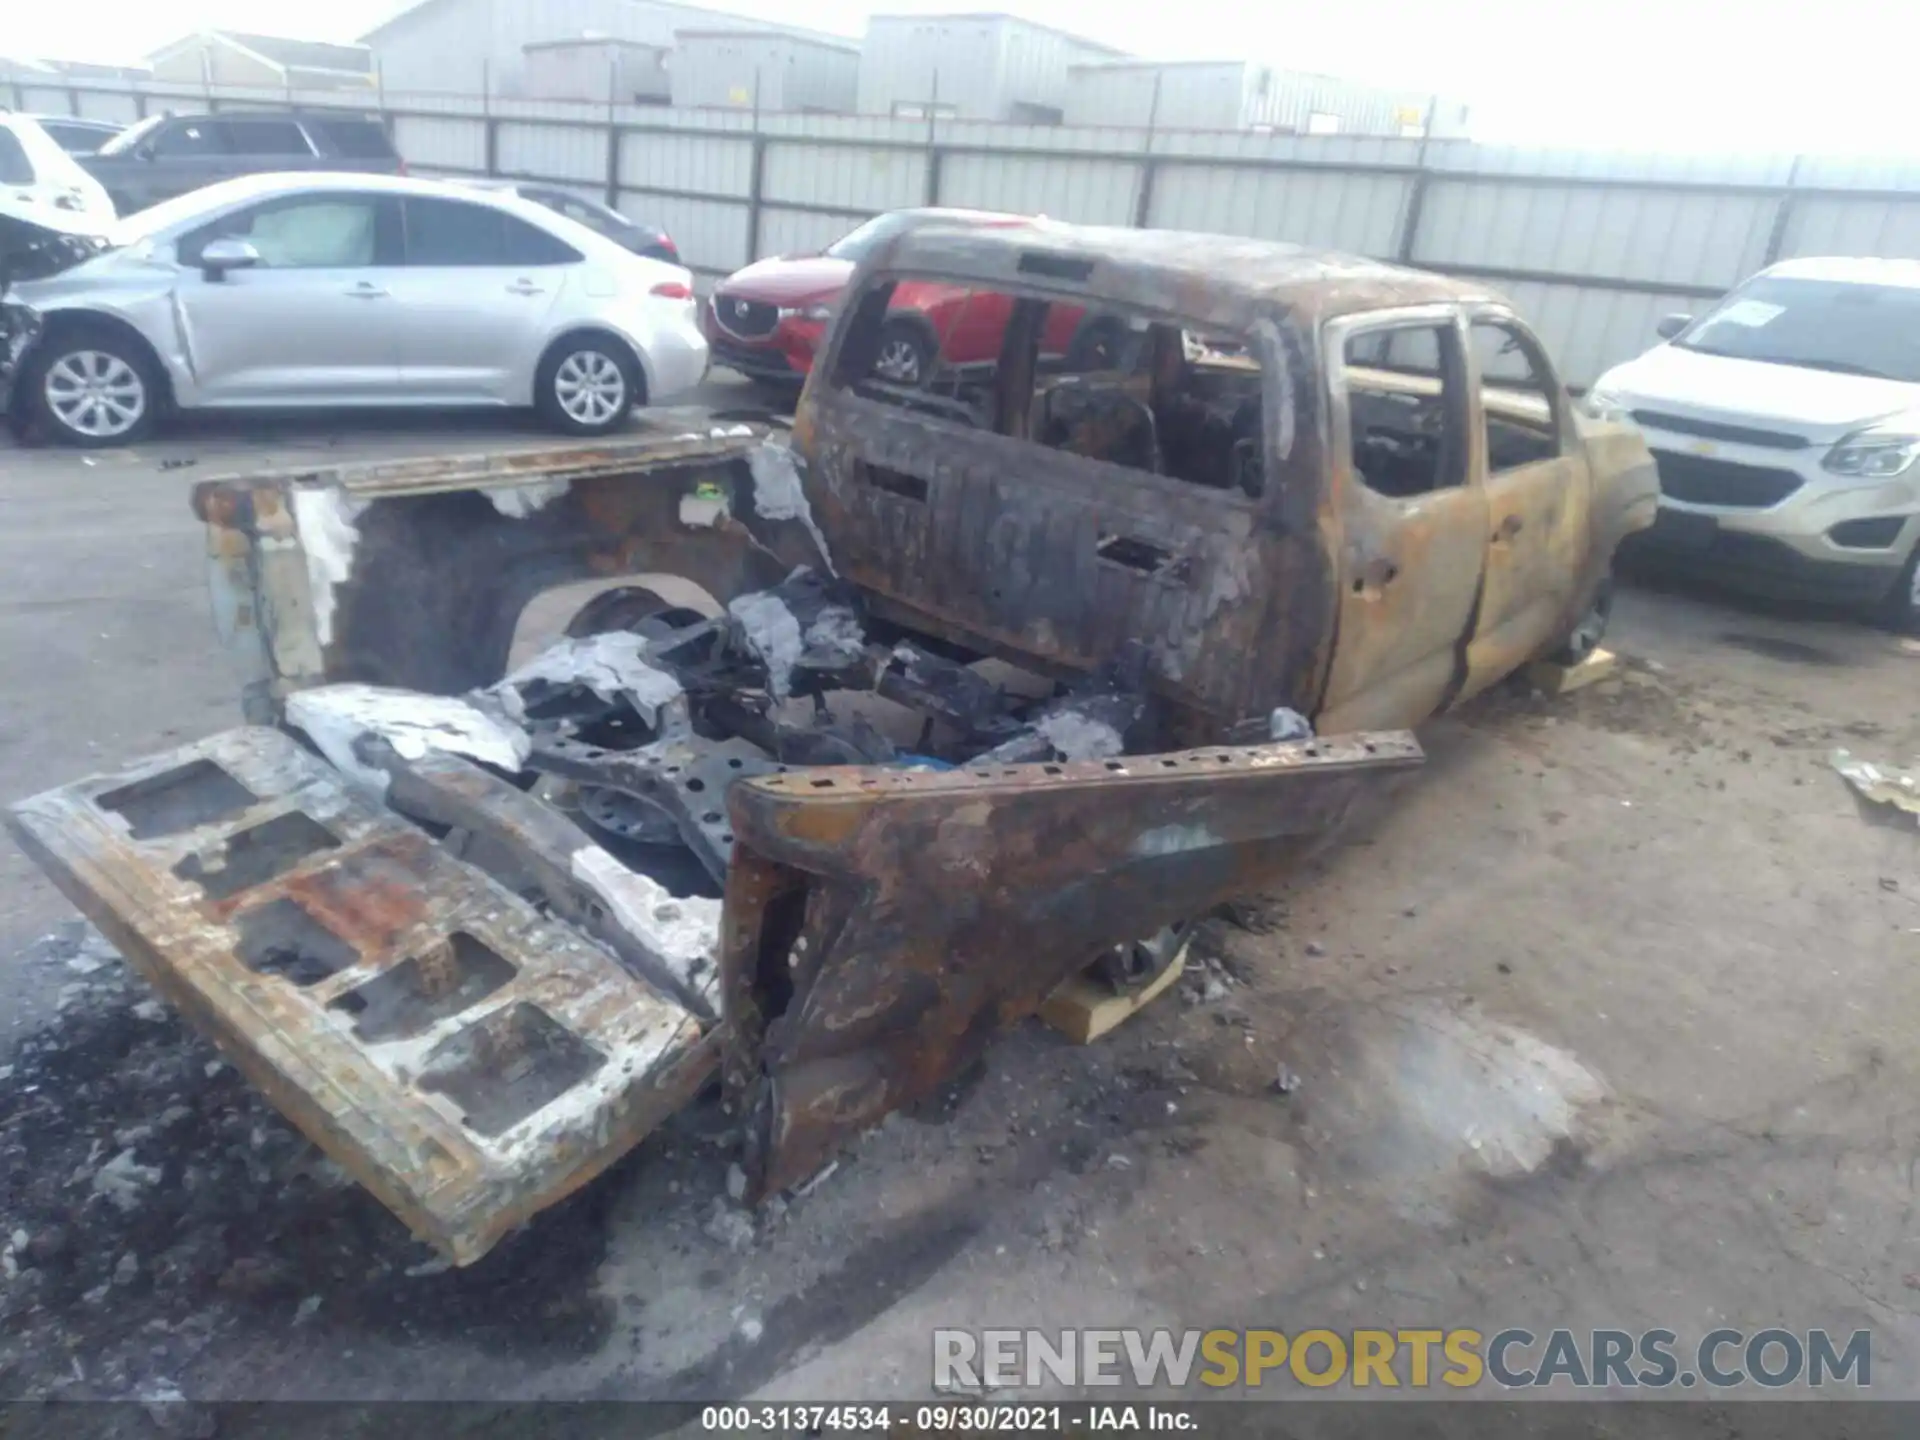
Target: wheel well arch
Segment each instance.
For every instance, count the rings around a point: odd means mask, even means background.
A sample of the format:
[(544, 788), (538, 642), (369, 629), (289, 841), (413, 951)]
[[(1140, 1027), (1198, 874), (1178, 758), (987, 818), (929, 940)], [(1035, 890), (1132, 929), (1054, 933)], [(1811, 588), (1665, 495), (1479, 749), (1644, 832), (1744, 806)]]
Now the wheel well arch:
[(74, 334), (92, 332), (110, 335), (137, 350), (145, 361), (159, 391), (158, 398), (162, 405), (172, 408), (175, 400), (172, 373), (154, 346), (138, 328), (123, 319), (106, 312), (87, 309), (55, 309), (41, 313), (42, 330), (33, 348), (46, 356), (51, 344)]
[(539, 401), (538, 390), (541, 375), (558, 350), (567, 342), (589, 337), (604, 339), (618, 346), (623, 353), (631, 359), (639, 377), (639, 393), (632, 402), (637, 408), (646, 404), (653, 388), (653, 378), (644, 350), (629, 337), (606, 325), (586, 323), (568, 326), (554, 335), (543, 349), (534, 370), (534, 400)]

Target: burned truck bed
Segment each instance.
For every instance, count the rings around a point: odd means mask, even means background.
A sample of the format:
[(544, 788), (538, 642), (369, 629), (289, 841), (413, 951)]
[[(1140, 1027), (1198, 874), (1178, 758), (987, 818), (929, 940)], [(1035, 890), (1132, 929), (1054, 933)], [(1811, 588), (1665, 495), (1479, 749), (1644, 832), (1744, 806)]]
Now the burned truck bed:
[[(463, 1264), (605, 1167), (717, 1077), (747, 1125), (744, 1163), (753, 1197), (805, 1179), (851, 1135), (934, 1089), (1089, 965), (1118, 987), (1147, 981), (1177, 953), (1192, 915), (1261, 883), (1420, 759), (1405, 733), (1167, 750), (1144, 655), (1125, 649), (1097, 673), (1040, 675), (882, 618), (836, 575), (781, 434), (757, 425), (671, 422), (620, 446), (209, 481), (195, 495), (208, 526), (217, 618), (245, 671), (247, 726), (20, 804), (10, 819), (25, 847), (84, 912), (281, 1110), (420, 1235)], [(549, 644), (515, 633), (528, 600), (556, 586), (602, 581)], [(678, 603), (662, 576), (697, 587), (701, 605)]]

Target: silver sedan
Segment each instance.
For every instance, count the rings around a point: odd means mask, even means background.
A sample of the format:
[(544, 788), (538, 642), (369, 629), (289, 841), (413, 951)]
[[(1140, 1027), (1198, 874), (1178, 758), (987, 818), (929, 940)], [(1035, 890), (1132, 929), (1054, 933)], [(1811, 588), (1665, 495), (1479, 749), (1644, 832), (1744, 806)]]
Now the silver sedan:
[(4, 303), (31, 309), (40, 337), (20, 363), (12, 404), (30, 406), (54, 437), (87, 447), (124, 443), (142, 434), (165, 408), (533, 406), (558, 430), (599, 435), (623, 425), (631, 406), (664, 399), (699, 384), (709, 364), (688, 270), (639, 255), (552, 210), (505, 192), (475, 192), (434, 181), (349, 174), (284, 174), (247, 177), (207, 187), (119, 222), (105, 250), (62, 273), (14, 286)]

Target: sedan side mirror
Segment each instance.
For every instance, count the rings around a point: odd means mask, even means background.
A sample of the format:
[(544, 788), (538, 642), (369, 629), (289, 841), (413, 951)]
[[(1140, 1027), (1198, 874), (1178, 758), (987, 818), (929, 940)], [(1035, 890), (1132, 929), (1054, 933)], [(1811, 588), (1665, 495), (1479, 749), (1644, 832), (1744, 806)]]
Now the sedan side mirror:
[(1663, 316), (1656, 325), (1656, 333), (1661, 339), (1671, 340), (1687, 328), (1692, 322), (1693, 317), (1689, 314), (1676, 313)]
[(148, 162), (155, 160), (156, 152), (154, 145), (150, 141), (139, 144), (132, 153), (135, 159)]
[(218, 237), (211, 240), (203, 247), (198, 263), (206, 279), (215, 282), (223, 280), (228, 271), (257, 266), (262, 261), (259, 252), (251, 242), (235, 237)]

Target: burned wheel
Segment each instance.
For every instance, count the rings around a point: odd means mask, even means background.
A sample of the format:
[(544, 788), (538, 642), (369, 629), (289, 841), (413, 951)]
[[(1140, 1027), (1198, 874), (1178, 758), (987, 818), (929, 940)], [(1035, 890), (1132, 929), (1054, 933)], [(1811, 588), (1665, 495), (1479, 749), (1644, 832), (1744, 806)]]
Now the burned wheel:
[(1598, 649), (1608, 627), (1613, 599), (1613, 582), (1611, 576), (1605, 576), (1601, 580), (1587, 607), (1557, 647), (1549, 651), (1546, 658), (1557, 665), (1570, 666), (1578, 664)]

